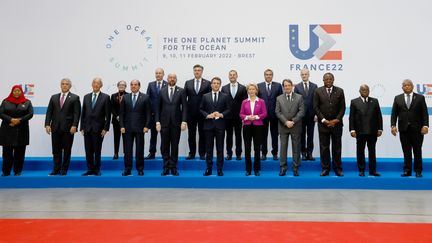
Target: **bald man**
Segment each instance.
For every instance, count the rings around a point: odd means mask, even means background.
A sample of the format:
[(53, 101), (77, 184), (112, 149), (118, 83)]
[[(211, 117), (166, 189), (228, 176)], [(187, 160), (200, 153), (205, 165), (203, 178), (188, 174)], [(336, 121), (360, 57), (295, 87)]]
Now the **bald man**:
[(368, 86), (364, 84), (360, 86), (359, 92), (361, 97), (351, 100), (350, 108), (349, 123), (350, 133), (353, 138), (356, 138), (357, 156), (357, 161), (359, 172), (359, 176), (365, 176), (365, 147), (367, 143), (369, 157), (369, 176), (380, 176), (380, 174), (376, 172), (376, 146), (377, 138), (381, 136), (383, 127), (382, 116), (380, 106), (378, 100), (369, 96), (370, 91)]
[[(404, 156), (404, 170), (401, 176), (404, 177), (412, 176), (412, 153), (414, 153), (414, 168), (416, 177), (422, 177), (422, 147), (424, 135), (428, 133), (429, 117), (427, 107), (424, 96), (413, 92), (413, 82), (406, 78), (402, 83), (403, 94), (397, 95), (394, 100), (391, 116), (391, 132), (395, 137), (399, 131), (400, 132), (399, 136)], [(396, 128), (396, 122), (398, 123)]]

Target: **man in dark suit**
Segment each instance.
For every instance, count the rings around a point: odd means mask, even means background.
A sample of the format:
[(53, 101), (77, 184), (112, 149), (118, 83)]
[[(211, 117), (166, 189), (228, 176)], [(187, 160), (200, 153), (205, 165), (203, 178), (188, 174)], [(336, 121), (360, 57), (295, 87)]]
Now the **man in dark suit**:
[(383, 127), (382, 116), (380, 106), (378, 100), (369, 96), (369, 87), (366, 85), (361, 85), (359, 90), (360, 94), (358, 98), (351, 100), (350, 108), (349, 125), (350, 133), (352, 137), (356, 138), (357, 156), (357, 161), (359, 172), (359, 176), (365, 176), (365, 145), (367, 144), (369, 155), (369, 176), (380, 176), (380, 174), (376, 172), (376, 146), (377, 138), (381, 136)]
[(267, 112), (268, 116), (263, 120), (264, 126), (264, 132), (262, 148), (262, 155), (261, 160), (267, 160), (268, 144), (267, 140), (268, 136), (268, 131), (270, 126), (272, 150), (273, 160), (278, 160), (278, 123), (278, 119), (275, 112), (276, 102), (277, 97), (283, 93), (281, 84), (273, 81), (273, 70), (267, 69), (264, 74), (265, 81), (258, 84), (258, 97), (264, 100), (266, 104)]
[(111, 102), (112, 120), (114, 140), (114, 154), (113, 158), (114, 160), (118, 159), (118, 156), (120, 144), (120, 137), (122, 137), (123, 143), (123, 149), (124, 147), (124, 135), (121, 133), (120, 128), (119, 120), (120, 106), (125, 94), (128, 94), (125, 90), (127, 86), (127, 83), (123, 80), (122, 80), (117, 83), (118, 92), (115, 93), (111, 95)]
[(146, 94), (149, 95), (151, 103), (151, 113), (152, 113), (150, 126), (151, 130), (149, 153), (146, 158), (147, 159), (155, 159), (157, 140), (157, 135), (158, 133), (156, 129), (155, 119), (155, 115), (157, 110), (159, 100), (160, 92), (163, 88), (167, 86), (167, 81), (163, 80), (164, 76), (164, 70), (161, 68), (157, 68), (155, 71), (155, 76), (156, 80), (149, 83), (148, 86)]
[(305, 111), (305, 115), (302, 120), (301, 146), (302, 160), (306, 160), (315, 161), (315, 158), (313, 156), (314, 143), (313, 141), (314, 135), (315, 117), (315, 113), (313, 109), (313, 103), (314, 93), (317, 88), (317, 85), (309, 80), (310, 74), (309, 69), (302, 69), (300, 74), (302, 81), (295, 86), (294, 92), (303, 96), (304, 101)]
[(101, 174), (100, 170), (101, 164), (101, 153), (103, 140), (105, 135), (109, 130), (111, 114), (110, 96), (100, 91), (100, 90), (103, 85), (101, 78), (95, 78), (92, 82), (92, 86), (93, 92), (90, 93), (84, 96), (81, 117), (81, 126), (80, 130), (84, 137), (87, 166), (87, 171), (82, 175), (85, 176), (93, 175), (100, 176)]
[(119, 121), (121, 129), (121, 132), (125, 134), (125, 153), (124, 160), (125, 168), (122, 174), (124, 176), (130, 176), (132, 168), (133, 150), (134, 141), (135, 139), (136, 154), (135, 152), (136, 163), (136, 167), (139, 176), (144, 176), (144, 134), (148, 132), (150, 124), (151, 114), (151, 105), (149, 96), (140, 92), (140, 81), (135, 79), (130, 82), (131, 93), (126, 95), (121, 103), (120, 110), (120, 117)]
[(187, 117), (186, 98), (184, 90), (176, 85), (177, 79), (176, 74), (168, 74), (168, 86), (162, 89), (160, 95), (157, 108), (156, 109), (156, 130), (161, 133), (161, 151), (164, 163), (163, 170), (161, 174), (163, 177), (170, 173), (175, 176), (179, 175), (177, 169), (179, 145), (181, 131), (185, 130), (187, 125), (186, 122)]
[[(404, 171), (402, 177), (412, 176), (412, 151), (414, 154), (414, 169), (417, 178), (422, 177), (422, 147), (424, 135), (428, 133), (429, 117), (427, 107), (424, 96), (413, 92), (413, 84), (411, 80), (405, 79), (402, 84), (403, 94), (397, 95), (394, 100), (391, 116), (391, 133), (396, 136), (399, 128), (400, 136), (400, 140), (404, 156)], [(398, 129), (396, 126), (396, 122), (398, 122)]]
[(224, 93), (219, 92), (221, 85), (221, 79), (217, 77), (214, 77), (211, 82), (212, 91), (204, 95), (200, 107), (200, 111), (205, 118), (203, 130), (204, 128), (206, 143), (206, 160), (207, 168), (203, 176), (208, 176), (212, 174), (214, 140), (216, 140), (217, 164), (217, 176), (223, 176), (223, 168), (224, 156), (223, 158), (225, 127), (225, 117), (230, 116), (230, 97)]
[(201, 161), (205, 159), (205, 154), (206, 150), (205, 145), (205, 141), (203, 128), (204, 118), (199, 111), (201, 102), (203, 95), (211, 91), (210, 82), (207, 80), (202, 78), (203, 66), (198, 64), (193, 67), (194, 75), (194, 79), (186, 81), (184, 88), (186, 93), (187, 99), (187, 112), (188, 135), (189, 153), (186, 159), (188, 160), (195, 159), (196, 149), (196, 131), (198, 126), (198, 150)]
[(333, 85), (334, 81), (334, 75), (331, 73), (326, 73), (323, 77), (324, 86), (317, 88), (314, 95), (314, 110), (318, 119), (318, 126), (320, 145), (320, 156), (322, 169), (321, 176), (328, 176), (330, 169), (330, 140), (332, 143), (332, 166), (336, 176), (343, 176), (342, 164), (341, 159), (342, 144), (341, 140), (343, 127), (343, 117), (346, 109), (344, 93), (343, 89)]
[(51, 134), (52, 144), (52, 149), (54, 164), (54, 169), (48, 175), (66, 175), (69, 167), (71, 154), (71, 150), (73, 143), (74, 135), (77, 131), (80, 117), (81, 107), (79, 96), (71, 93), (70, 89), (72, 86), (70, 79), (65, 78), (61, 80), (61, 93), (51, 96), (46, 114), (45, 123), (45, 127), (47, 134)]
[(238, 75), (236, 70), (231, 70), (229, 73), (229, 77), (230, 83), (222, 87), (221, 91), (231, 97), (231, 102), (230, 106), (231, 108), (231, 112), (230, 116), (226, 118), (226, 147), (227, 153), (226, 160), (231, 160), (233, 153), (232, 149), (233, 145), (233, 131), (235, 131), (236, 160), (241, 160), (242, 148), (242, 122), (239, 116), (242, 103), (247, 97), (247, 92), (245, 86), (237, 82)]

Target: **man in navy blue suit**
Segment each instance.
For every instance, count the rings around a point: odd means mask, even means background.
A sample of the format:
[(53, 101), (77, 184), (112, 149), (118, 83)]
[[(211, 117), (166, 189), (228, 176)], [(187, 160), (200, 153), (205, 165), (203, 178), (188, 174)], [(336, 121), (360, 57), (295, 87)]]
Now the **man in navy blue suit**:
[(281, 84), (273, 81), (273, 71), (270, 69), (266, 69), (264, 75), (265, 81), (258, 84), (258, 97), (264, 100), (266, 104), (267, 112), (268, 116), (263, 120), (264, 126), (264, 141), (261, 148), (262, 155), (261, 160), (266, 160), (267, 158), (268, 147), (267, 142), (269, 126), (270, 128), (272, 150), (273, 160), (278, 160), (278, 135), (279, 137), (278, 128), (278, 119), (275, 112), (276, 102), (276, 98), (283, 93)]
[(205, 154), (206, 150), (205, 145), (205, 141), (203, 128), (204, 118), (199, 110), (201, 102), (203, 95), (211, 91), (210, 82), (202, 77), (203, 70), (203, 66), (198, 64), (193, 67), (194, 77), (193, 79), (186, 81), (184, 88), (187, 98), (187, 113), (188, 135), (189, 153), (186, 159), (188, 160), (195, 159), (196, 149), (197, 151), (196, 136), (196, 131), (198, 126), (198, 151), (200, 159), (203, 160), (205, 159)]
[(111, 114), (110, 96), (100, 91), (103, 85), (101, 78), (95, 78), (92, 82), (92, 87), (93, 91), (84, 96), (83, 101), (83, 105), (81, 115), (81, 126), (80, 130), (84, 138), (87, 166), (87, 171), (82, 175), (85, 176), (93, 175), (100, 176), (101, 174), (100, 170), (101, 164), (101, 155), (102, 145), (105, 134), (109, 131)]
[(156, 151), (157, 137), (158, 131), (156, 130), (155, 117), (156, 112), (158, 104), (158, 100), (160, 96), (160, 92), (163, 88), (167, 86), (167, 81), (164, 80), (164, 70), (161, 68), (157, 68), (155, 71), (155, 76), (156, 80), (149, 83), (148, 86), (146, 94), (150, 97), (151, 107), (151, 119), (150, 123), (151, 135), (150, 140), (149, 153), (146, 158), (147, 159), (154, 159), (155, 157)]
[(122, 174), (124, 176), (130, 176), (132, 168), (132, 156), (134, 141), (135, 139), (136, 154), (135, 152), (136, 162), (136, 167), (139, 176), (144, 175), (144, 134), (148, 132), (150, 124), (151, 114), (151, 105), (149, 96), (140, 92), (140, 81), (135, 79), (131, 81), (130, 85), (131, 93), (125, 95), (123, 102), (120, 105), (120, 117), (119, 121), (121, 129), (121, 133), (125, 134), (125, 146), (124, 144), (125, 151), (124, 162), (125, 168)]
[(310, 74), (308, 69), (305, 68), (301, 70), (301, 76), (302, 82), (298, 83), (295, 87), (294, 92), (298, 94), (302, 95), (304, 101), (305, 111), (305, 115), (302, 120), (301, 148), (302, 160), (309, 160), (314, 161), (315, 159), (312, 154), (313, 154), (314, 145), (313, 140), (314, 135), (315, 117), (315, 113), (313, 107), (313, 103), (314, 93), (317, 88), (317, 85), (309, 80)]
[(217, 77), (214, 77), (211, 82), (212, 91), (204, 95), (200, 107), (200, 112), (205, 118), (203, 128), (205, 133), (206, 149), (206, 160), (207, 168), (203, 176), (208, 176), (212, 174), (214, 140), (216, 140), (217, 164), (217, 176), (223, 176), (223, 164), (224, 160), (223, 156), (225, 129), (225, 118), (229, 116), (230, 112), (230, 97), (226, 94), (219, 91), (221, 86), (221, 79)]

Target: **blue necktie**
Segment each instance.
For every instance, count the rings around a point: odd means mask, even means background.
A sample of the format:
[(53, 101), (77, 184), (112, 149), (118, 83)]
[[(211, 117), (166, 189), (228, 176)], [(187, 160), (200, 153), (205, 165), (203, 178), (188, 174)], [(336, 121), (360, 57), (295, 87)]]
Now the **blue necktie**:
[(157, 93), (159, 94), (160, 93), (161, 83), (160, 81), (157, 81)]
[(133, 97), (132, 101), (133, 105), (133, 109), (135, 107), (136, 101), (136, 94), (134, 94)]
[(96, 103), (96, 99), (97, 97), (96, 93), (94, 93), (92, 101), (92, 109), (94, 109)]
[(199, 92), (199, 80), (196, 80), (196, 85), (195, 90), (197, 95)]

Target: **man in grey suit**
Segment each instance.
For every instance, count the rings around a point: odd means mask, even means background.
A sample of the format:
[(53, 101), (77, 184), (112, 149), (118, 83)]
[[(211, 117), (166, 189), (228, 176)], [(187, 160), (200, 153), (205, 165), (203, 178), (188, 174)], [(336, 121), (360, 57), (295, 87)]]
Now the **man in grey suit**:
[(279, 176), (285, 176), (287, 168), (287, 153), (289, 137), (290, 135), (292, 139), (292, 145), (293, 163), (292, 168), (294, 176), (299, 176), (298, 169), (301, 162), (300, 157), (302, 125), (302, 119), (305, 114), (305, 109), (302, 95), (293, 92), (293, 84), (291, 80), (285, 79), (282, 83), (284, 93), (278, 96), (276, 100), (276, 105), (275, 112), (279, 121), (278, 125), (281, 145), (280, 150), (280, 171)]

